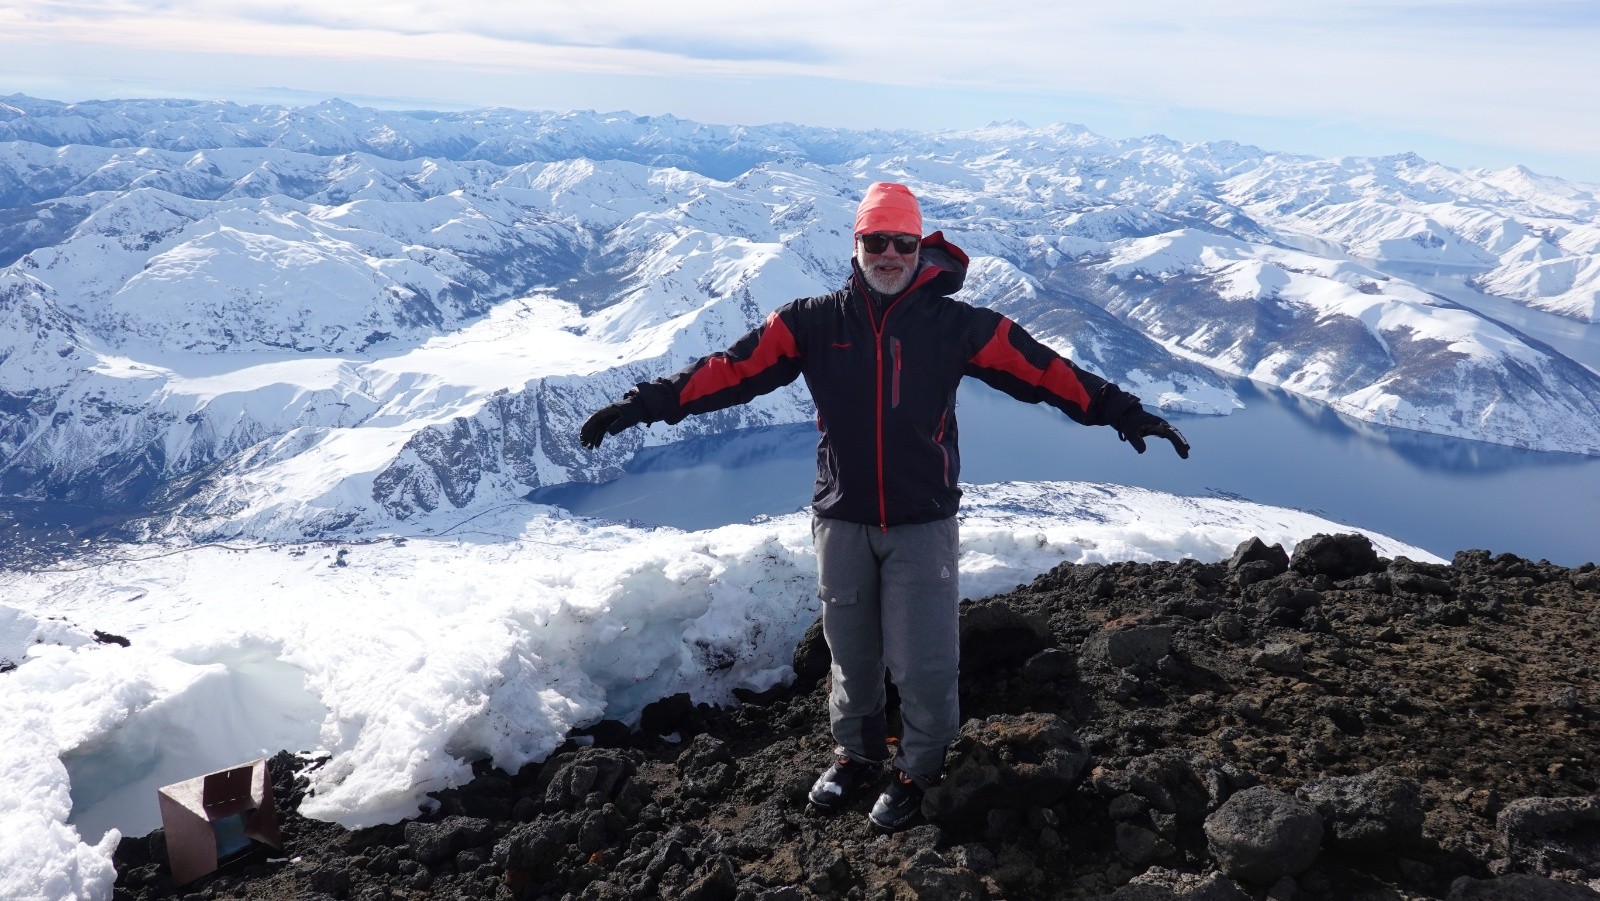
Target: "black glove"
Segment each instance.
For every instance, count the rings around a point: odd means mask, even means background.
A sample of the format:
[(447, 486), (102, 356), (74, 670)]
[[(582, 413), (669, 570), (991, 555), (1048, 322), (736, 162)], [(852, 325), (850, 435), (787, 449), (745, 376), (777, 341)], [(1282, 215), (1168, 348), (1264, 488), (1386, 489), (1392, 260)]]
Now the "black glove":
[(1115, 426), (1120, 438), (1130, 444), (1136, 452), (1143, 454), (1146, 450), (1145, 437), (1158, 437), (1167, 439), (1172, 443), (1180, 458), (1188, 459), (1190, 446), (1179, 431), (1163, 419), (1139, 407), (1135, 407), (1123, 416)]
[(612, 404), (603, 408), (591, 416), (580, 429), (580, 440), (583, 446), (590, 449), (598, 448), (606, 435), (615, 435), (628, 428), (641, 424), (644, 420), (644, 411), (642, 406), (636, 399), (630, 398)]

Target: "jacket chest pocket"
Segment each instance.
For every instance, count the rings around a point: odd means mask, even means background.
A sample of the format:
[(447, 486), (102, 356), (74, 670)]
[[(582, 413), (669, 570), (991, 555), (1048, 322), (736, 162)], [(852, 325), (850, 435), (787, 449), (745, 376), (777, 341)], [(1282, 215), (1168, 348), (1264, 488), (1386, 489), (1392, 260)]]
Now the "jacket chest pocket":
[(945, 443), (945, 433), (950, 411), (948, 406), (940, 415), (932, 435), (932, 440), (940, 455), (941, 468), (944, 484), (948, 487), (953, 485), (954, 481), (951, 470), (950, 452)]
[(889, 342), (891, 374), (890, 403), (891, 410), (899, 407), (901, 392), (901, 379), (903, 368), (902, 343), (898, 338), (890, 337)]

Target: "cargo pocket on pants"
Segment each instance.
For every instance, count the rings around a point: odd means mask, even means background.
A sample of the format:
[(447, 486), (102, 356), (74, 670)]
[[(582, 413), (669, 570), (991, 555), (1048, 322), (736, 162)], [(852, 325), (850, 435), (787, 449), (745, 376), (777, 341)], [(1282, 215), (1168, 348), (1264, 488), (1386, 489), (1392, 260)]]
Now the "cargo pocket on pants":
[(818, 598), (827, 606), (840, 607), (851, 606), (857, 604), (859, 600), (859, 589), (854, 587), (839, 589), (831, 589), (826, 586), (819, 584), (817, 591)]

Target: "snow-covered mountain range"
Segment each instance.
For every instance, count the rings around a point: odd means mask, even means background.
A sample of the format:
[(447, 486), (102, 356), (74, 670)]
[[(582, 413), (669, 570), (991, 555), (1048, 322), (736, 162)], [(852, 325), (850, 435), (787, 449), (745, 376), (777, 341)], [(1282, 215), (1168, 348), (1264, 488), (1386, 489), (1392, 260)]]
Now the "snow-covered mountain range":
[(1534, 449), (1600, 455), (1600, 376), (1543, 344), (1378, 270), (1372, 260), (1463, 268), (1483, 290), (1558, 314), (1600, 322), (1600, 189), (1520, 171), (1460, 171), (1409, 156), (1321, 161), (1235, 145), (1104, 139), (1078, 127), (1001, 124), (962, 133), (858, 132), (789, 126), (729, 127), (634, 115), (481, 110), (462, 113), (383, 112), (334, 102), (298, 109), (181, 101), (58, 103), (11, 95), (0, 105), (0, 494), (170, 510), (170, 529), (195, 535), (311, 536), (445, 508), (473, 509), (555, 483), (606, 477), (643, 447), (739, 427), (806, 421), (812, 411), (796, 386), (739, 409), (624, 434), (593, 455), (576, 447), (577, 424), (632, 385), (726, 345), (784, 301), (835, 289), (848, 271), (849, 223), (863, 187), (875, 179), (906, 181), (922, 196), (925, 218), (974, 256), (965, 299), (998, 308), (1074, 359), (1167, 410), (1226, 415), (1238, 402), (1225, 375), (1262, 380), (1359, 420)]

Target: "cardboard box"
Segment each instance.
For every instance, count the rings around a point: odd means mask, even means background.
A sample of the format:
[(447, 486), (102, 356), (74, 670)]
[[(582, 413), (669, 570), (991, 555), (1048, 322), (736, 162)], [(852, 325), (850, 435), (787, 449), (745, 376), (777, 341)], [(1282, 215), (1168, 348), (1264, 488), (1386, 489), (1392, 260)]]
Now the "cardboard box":
[(265, 758), (160, 788), (158, 797), (173, 883), (180, 886), (217, 870), (221, 866), (246, 855), (260, 843), (279, 849), (282, 845)]

